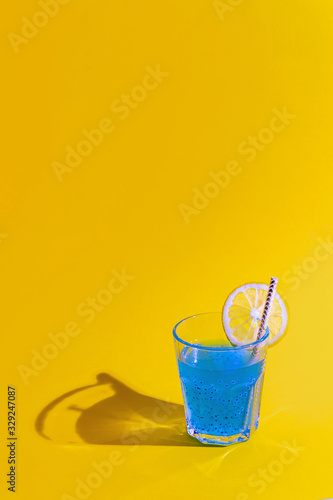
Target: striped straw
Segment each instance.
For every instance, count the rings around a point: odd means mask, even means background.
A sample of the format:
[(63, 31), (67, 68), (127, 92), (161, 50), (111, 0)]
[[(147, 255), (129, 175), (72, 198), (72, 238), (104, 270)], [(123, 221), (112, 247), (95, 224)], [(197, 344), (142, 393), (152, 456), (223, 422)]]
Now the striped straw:
[[(262, 337), (266, 329), (270, 314), (272, 305), (277, 287), (278, 279), (273, 277), (271, 279), (269, 288), (264, 308), (257, 337), (257, 341)], [(253, 350), (252, 354), (254, 357), (259, 353), (259, 348), (257, 345)]]

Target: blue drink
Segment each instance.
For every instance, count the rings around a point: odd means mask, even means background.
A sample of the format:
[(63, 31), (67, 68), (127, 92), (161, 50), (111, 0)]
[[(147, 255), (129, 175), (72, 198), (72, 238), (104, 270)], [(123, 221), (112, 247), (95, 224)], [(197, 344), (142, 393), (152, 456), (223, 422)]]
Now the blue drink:
[[(223, 352), (198, 351), (185, 347), (182, 356), (182, 361), (178, 360), (178, 365), (186, 411), (186, 419), (189, 434), (195, 437), (201, 435), (203, 441), (209, 442), (220, 438), (234, 441), (245, 441), (250, 435), (252, 421), (254, 398), (257, 386), (260, 391), (264, 370), (264, 361), (251, 359), (251, 352), (227, 354)], [(259, 415), (256, 415), (255, 428), (257, 428)]]
[[(177, 325), (178, 329), (174, 334), (175, 339), (179, 374), (185, 406), (185, 413), (188, 433), (205, 443), (230, 444), (247, 440), (258, 425), (268, 337), (268, 330), (260, 341), (238, 347), (232, 346), (223, 334), (219, 315), (219, 333), (221, 337), (220, 341), (209, 342), (202, 333), (201, 338), (195, 331), (194, 342), (188, 342), (179, 338), (181, 323)], [(208, 313), (189, 318), (184, 322), (191, 320), (190, 331), (198, 323), (207, 336), (214, 332), (211, 322), (216, 326), (216, 320), (215, 313)], [(189, 334), (182, 330), (184, 336)]]

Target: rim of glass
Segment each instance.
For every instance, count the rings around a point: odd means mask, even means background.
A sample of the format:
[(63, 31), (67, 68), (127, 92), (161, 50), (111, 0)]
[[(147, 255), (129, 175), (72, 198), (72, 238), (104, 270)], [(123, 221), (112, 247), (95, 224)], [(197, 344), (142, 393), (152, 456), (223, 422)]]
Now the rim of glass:
[(213, 312), (208, 312), (195, 314), (187, 317), (179, 321), (173, 328), (173, 335), (176, 340), (185, 345), (188, 346), (204, 350), (217, 350), (221, 351), (232, 350), (238, 350), (246, 348), (251, 348), (256, 346), (260, 344), (266, 340), (269, 336), (269, 328), (267, 327), (264, 335), (260, 339), (248, 344), (246, 344), (239, 346), (203, 346), (198, 343), (191, 343), (184, 340), (179, 337), (176, 331), (180, 324), (188, 320), (199, 316), (217, 314), (221, 315), (221, 311), (211, 311)]

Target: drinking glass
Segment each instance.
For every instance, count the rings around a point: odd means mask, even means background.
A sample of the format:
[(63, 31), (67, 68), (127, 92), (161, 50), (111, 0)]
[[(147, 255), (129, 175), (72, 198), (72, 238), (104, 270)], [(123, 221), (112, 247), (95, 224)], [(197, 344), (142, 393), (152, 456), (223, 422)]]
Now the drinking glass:
[(231, 344), (224, 331), (220, 312), (198, 314), (184, 319), (174, 327), (173, 332), (179, 373), (184, 401), (187, 430), (190, 435), (204, 443), (227, 445), (248, 440), (253, 431), (258, 427), (261, 399), (269, 334), (268, 327), (260, 339), (248, 344), (237, 346)]

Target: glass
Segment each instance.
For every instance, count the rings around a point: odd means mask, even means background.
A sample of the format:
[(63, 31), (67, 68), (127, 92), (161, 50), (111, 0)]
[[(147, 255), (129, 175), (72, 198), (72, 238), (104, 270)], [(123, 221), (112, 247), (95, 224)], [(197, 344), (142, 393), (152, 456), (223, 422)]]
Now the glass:
[(252, 343), (236, 347), (231, 344), (224, 331), (220, 312), (195, 315), (182, 320), (173, 329), (179, 373), (184, 401), (187, 430), (190, 435), (205, 443), (227, 445), (248, 440), (253, 431), (258, 428), (261, 398), (269, 334), (268, 327), (261, 339)]

